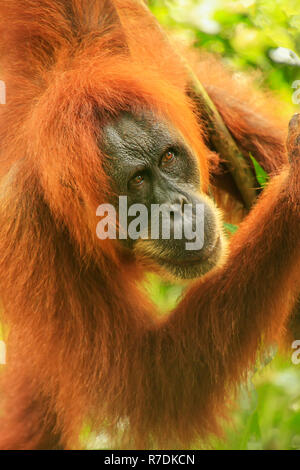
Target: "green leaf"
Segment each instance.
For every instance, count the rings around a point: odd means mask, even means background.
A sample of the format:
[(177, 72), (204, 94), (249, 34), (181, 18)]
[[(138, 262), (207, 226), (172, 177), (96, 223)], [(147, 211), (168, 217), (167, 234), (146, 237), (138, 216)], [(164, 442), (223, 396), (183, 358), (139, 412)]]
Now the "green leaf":
[(269, 177), (267, 173), (265, 171), (260, 165), (254, 157), (253, 157), (250, 152), (250, 157), (254, 166), (255, 174), (256, 174), (256, 178), (258, 182), (262, 188), (266, 185), (269, 179)]
[(231, 234), (233, 234), (237, 231), (238, 227), (238, 226), (228, 223), (224, 223), (224, 228)]

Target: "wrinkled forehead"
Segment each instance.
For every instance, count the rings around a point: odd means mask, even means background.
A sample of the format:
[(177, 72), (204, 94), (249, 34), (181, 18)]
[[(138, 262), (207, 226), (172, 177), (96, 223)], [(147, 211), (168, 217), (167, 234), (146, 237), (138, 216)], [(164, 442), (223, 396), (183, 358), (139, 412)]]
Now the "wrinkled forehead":
[(179, 134), (172, 126), (162, 119), (158, 119), (151, 113), (145, 113), (139, 117), (129, 113), (122, 113), (119, 117), (105, 126), (102, 131), (102, 139), (103, 149), (109, 156), (115, 156), (132, 151), (135, 153), (139, 152), (147, 154), (155, 153), (163, 150), (168, 147), (183, 144), (183, 139)]

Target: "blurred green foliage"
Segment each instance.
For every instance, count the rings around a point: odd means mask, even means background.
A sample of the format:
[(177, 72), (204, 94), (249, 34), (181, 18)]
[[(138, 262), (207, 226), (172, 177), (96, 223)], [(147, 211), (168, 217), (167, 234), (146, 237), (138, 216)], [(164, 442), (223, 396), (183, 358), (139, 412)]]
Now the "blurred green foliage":
[(209, 51), (220, 54), (231, 65), (241, 70), (253, 70), (262, 72), (260, 78), (265, 85), (279, 93), (283, 99), (291, 103), (292, 83), (300, 77), (300, 68), (294, 66), (275, 63), (270, 57), (270, 52), (279, 47), (288, 48), (300, 56), (300, 0), (173, 0), (149, 0), (149, 5), (153, 12), (162, 24), (171, 29), (179, 36), (198, 48), (204, 48)]
[[(172, 30), (174, 34), (186, 41), (193, 47), (202, 48), (221, 55), (223, 60), (236, 69), (244, 71), (259, 71), (258, 78), (260, 86), (266, 86), (275, 91), (284, 100), (292, 105), (292, 83), (300, 77), (300, 67), (273, 62), (269, 52), (279, 47), (288, 48), (300, 56), (300, 0), (149, 0), (149, 6), (162, 25)], [(217, 449), (300, 449), (300, 365), (292, 364), (291, 357), (278, 355), (267, 365), (262, 365), (251, 379), (250, 386), (241, 388), (241, 397), (232, 417), (232, 423), (225, 426), (226, 440), (214, 442), (213, 447)], [(182, 292), (182, 287), (163, 282), (152, 274), (148, 279), (146, 285), (151, 297), (163, 312), (173, 308)], [(257, 178), (263, 186), (267, 180), (267, 176), (260, 167), (256, 167)], [(226, 229), (229, 234), (237, 231), (235, 226), (227, 224)]]
[(277, 355), (273, 361), (253, 376), (250, 385), (246, 388), (242, 388), (238, 409), (233, 414), (233, 422), (231, 426), (227, 426), (226, 435), (226, 440), (213, 443), (215, 449), (261, 450), (265, 449), (272, 450), (300, 450), (300, 389), (299, 366), (293, 365), (290, 358), (284, 358)]

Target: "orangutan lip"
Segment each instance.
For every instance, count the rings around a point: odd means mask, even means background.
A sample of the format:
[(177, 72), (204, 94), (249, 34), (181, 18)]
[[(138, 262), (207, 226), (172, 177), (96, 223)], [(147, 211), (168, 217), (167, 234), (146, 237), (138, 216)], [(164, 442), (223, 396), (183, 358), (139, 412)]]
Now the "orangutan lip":
[(160, 258), (159, 259), (162, 263), (166, 263), (170, 265), (181, 266), (186, 266), (186, 267), (200, 264), (201, 263), (208, 260), (215, 251), (220, 245), (221, 239), (220, 235), (219, 235), (215, 243), (205, 254), (206, 255), (202, 255), (195, 257), (189, 259), (187, 258), (183, 260), (176, 260), (172, 259)]
[(200, 264), (200, 263), (206, 259), (199, 257), (197, 258), (193, 258), (189, 260), (187, 259), (180, 261), (176, 260), (168, 260), (167, 262), (170, 264), (178, 266), (191, 266)]

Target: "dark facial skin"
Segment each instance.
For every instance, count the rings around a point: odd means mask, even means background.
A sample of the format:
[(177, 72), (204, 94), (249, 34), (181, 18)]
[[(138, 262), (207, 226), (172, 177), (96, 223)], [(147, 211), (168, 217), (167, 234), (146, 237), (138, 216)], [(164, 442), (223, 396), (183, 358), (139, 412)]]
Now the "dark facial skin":
[[(156, 240), (133, 240), (129, 239), (122, 241), (126, 248), (148, 257), (173, 276), (177, 278), (186, 279), (197, 277), (204, 274), (215, 266), (219, 259), (222, 249), (222, 236), (216, 210), (210, 200), (199, 191), (201, 176), (196, 158), (186, 144), (181, 136), (165, 122), (159, 121), (149, 114), (138, 117), (124, 112), (117, 120), (105, 126), (102, 137), (102, 146), (107, 158), (105, 162), (105, 169), (112, 182), (112, 188), (116, 196), (111, 202), (118, 209), (118, 196), (123, 195), (128, 196), (128, 207), (136, 203), (145, 204), (150, 215), (151, 204), (164, 204), (170, 206), (177, 203), (179, 212), (175, 215), (181, 218), (185, 204), (193, 204), (193, 228), (195, 228), (194, 219), (194, 208), (196, 204), (204, 204), (204, 246), (198, 250), (186, 250), (186, 243), (191, 241), (184, 238), (178, 240), (174, 238), (174, 225), (179, 218), (173, 216), (171, 230), (171, 238), (167, 240), (160, 238)], [(151, 222), (149, 216), (149, 228)]]

